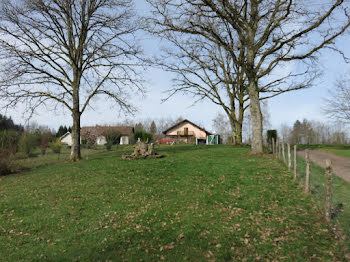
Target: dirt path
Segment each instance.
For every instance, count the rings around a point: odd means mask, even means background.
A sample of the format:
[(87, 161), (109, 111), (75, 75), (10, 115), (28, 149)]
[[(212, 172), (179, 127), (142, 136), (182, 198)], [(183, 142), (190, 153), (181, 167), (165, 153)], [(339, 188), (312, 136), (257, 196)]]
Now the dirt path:
[[(330, 159), (332, 161), (333, 173), (350, 183), (350, 158), (347, 158), (336, 155), (325, 151), (320, 150), (316, 150), (312, 149), (314, 150), (309, 150), (310, 160), (312, 161), (323, 168), (325, 168), (325, 161), (326, 159)], [(305, 150), (301, 150), (296, 153), (304, 158), (305, 158)]]

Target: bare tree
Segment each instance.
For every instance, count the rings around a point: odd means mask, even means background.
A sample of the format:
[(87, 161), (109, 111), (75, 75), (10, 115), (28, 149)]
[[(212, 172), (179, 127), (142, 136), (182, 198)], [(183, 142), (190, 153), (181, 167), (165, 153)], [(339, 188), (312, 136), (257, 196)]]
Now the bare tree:
[(165, 70), (176, 74), (174, 80), (175, 84), (175, 88), (168, 90), (169, 95), (166, 100), (176, 93), (181, 92), (192, 95), (198, 101), (206, 99), (221, 107), (228, 118), (231, 129), (231, 134), (234, 139), (234, 144), (242, 144), (242, 128), (244, 112), (249, 106), (248, 99), (246, 77), (239, 66), (235, 65), (228, 52), (220, 46), (196, 37), (184, 39), (182, 38), (178, 39), (175, 34), (166, 34), (166, 39), (173, 45), (163, 50), (165, 54), (155, 62)]
[[(245, 111), (245, 114), (243, 124), (244, 135), (243, 138), (245, 142), (250, 144), (252, 140), (253, 135), (252, 130), (252, 118), (250, 108), (247, 108), (249, 109)], [(261, 106), (262, 122), (264, 133), (271, 127), (271, 123), (269, 108), (268, 104), (268, 100), (261, 100)]]
[(81, 116), (94, 98), (100, 95), (105, 96), (120, 106), (120, 110), (133, 111), (134, 109), (128, 101), (128, 92), (134, 92), (143, 91), (140, 85), (139, 76), (137, 69), (140, 64), (138, 57), (140, 50), (136, 43), (135, 33), (139, 28), (133, 9), (132, 0), (16, 0), (2, 0), (1, 4), (0, 19), (0, 59), (1, 63), (0, 76), (0, 97), (5, 102), (5, 106), (15, 106), (20, 103), (26, 103), (28, 110), (32, 112), (42, 105), (55, 109), (60, 105), (67, 109), (71, 112), (73, 120), (72, 134), (73, 142), (71, 153), (71, 160), (75, 161), (81, 158), (80, 147), (80, 120)]
[(230, 122), (226, 115), (225, 115), (221, 113), (217, 113), (215, 117), (212, 121), (212, 127), (216, 134), (219, 134), (222, 138), (224, 142), (224, 143), (229, 144), (233, 142), (231, 138), (232, 138), (232, 131), (230, 126)]
[(347, 123), (350, 123), (350, 78), (346, 79), (345, 77), (342, 79), (337, 81), (336, 85), (334, 89), (329, 90), (329, 96), (325, 99), (325, 103), (322, 109), (325, 114), (329, 117), (336, 120)]
[(278, 134), (279, 139), (286, 143), (290, 143), (291, 137), (291, 131), (292, 133), (291, 127), (286, 124), (287, 123), (282, 123), (278, 131), (279, 131)]
[(348, 133), (342, 124), (336, 124), (328, 125), (324, 123), (317, 121), (311, 121), (304, 119), (302, 122), (298, 120), (294, 123), (293, 128), (285, 124), (282, 124), (280, 130), (284, 142), (288, 142), (294, 144), (346, 144), (348, 141)]
[[(300, 61), (311, 62), (316, 56), (317, 52), (325, 48), (335, 49), (335, 39), (346, 31), (350, 25), (346, 7), (348, 3), (343, 0), (331, 1), (324, 1), (321, 6), (318, 1), (267, 0), (267, 1), (250, 0), (246, 1), (210, 0), (187, 0), (179, 1), (157, 0), (147, 0), (153, 7), (155, 17), (153, 21), (155, 26), (154, 30), (164, 34), (175, 31), (180, 37), (184, 35), (197, 36), (221, 46), (229, 52), (233, 62), (241, 67), (246, 75), (248, 83), (248, 91), (253, 126), (252, 131), (252, 150), (255, 154), (263, 151), (263, 140), (262, 135), (263, 129), (260, 102), (261, 95), (285, 92), (308, 87), (317, 74), (311, 71), (311, 67), (295, 72), (289, 71), (275, 78), (274, 74), (292, 61)], [(244, 49), (244, 59), (239, 59), (239, 53)]]

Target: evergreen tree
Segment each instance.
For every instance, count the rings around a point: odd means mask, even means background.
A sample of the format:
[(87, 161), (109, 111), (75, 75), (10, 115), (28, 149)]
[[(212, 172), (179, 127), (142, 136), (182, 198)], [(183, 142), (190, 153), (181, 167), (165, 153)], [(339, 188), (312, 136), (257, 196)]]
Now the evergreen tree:
[(22, 131), (23, 129), (23, 127), (19, 125), (16, 125), (11, 118), (12, 117), (7, 117), (1, 114), (0, 115), (0, 131), (5, 130), (11, 130)]
[(134, 127), (135, 132), (138, 131), (143, 131), (144, 129), (143, 125), (141, 124), (143, 123), (138, 123), (135, 125), (135, 129)]
[(154, 134), (153, 135), (157, 133), (157, 129), (156, 125), (154, 121), (153, 120), (150, 126), (150, 133)]
[(66, 126), (63, 126), (61, 125), (58, 130), (56, 134), (56, 137), (60, 137), (67, 133), (67, 129), (68, 130)]

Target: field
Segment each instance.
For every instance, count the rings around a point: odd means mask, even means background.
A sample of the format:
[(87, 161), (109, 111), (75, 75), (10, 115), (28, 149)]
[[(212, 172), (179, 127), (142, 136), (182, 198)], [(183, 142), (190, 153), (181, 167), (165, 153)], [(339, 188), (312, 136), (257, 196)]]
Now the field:
[(317, 149), (329, 152), (343, 157), (350, 157), (350, 145), (298, 145), (298, 148), (304, 148)]
[(61, 160), (40, 161), (41, 155), (34, 162), (36, 168), (30, 171), (0, 178), (0, 261), (42, 260), (59, 261), (111, 261), (163, 260), (171, 261), (232, 260), (275, 260), (298, 261), (313, 260), (332, 261), (341, 258), (339, 245), (321, 216), (319, 207), (310, 196), (304, 194), (281, 163), (267, 157), (253, 157), (248, 155), (249, 148), (234, 148), (230, 146), (163, 146), (158, 150), (166, 158), (128, 161), (120, 158), (121, 154), (132, 149), (123, 147), (111, 152), (97, 151), (78, 163), (72, 163)]
[(323, 150), (340, 156), (345, 157), (349, 157), (350, 159), (350, 147), (349, 145), (347, 146), (337, 146), (329, 147), (331, 146), (322, 147), (321, 150)]

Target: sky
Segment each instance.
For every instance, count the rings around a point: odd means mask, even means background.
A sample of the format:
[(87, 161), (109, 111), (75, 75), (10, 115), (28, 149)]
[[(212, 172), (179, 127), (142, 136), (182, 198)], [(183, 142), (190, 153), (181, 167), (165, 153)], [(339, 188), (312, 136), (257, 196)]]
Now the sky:
[[(146, 96), (142, 97), (132, 94), (131, 101), (137, 107), (138, 111), (135, 115), (126, 115), (115, 107), (112, 107), (102, 99), (97, 99), (93, 109), (89, 109), (82, 115), (81, 122), (81, 126), (101, 125), (106, 124), (110, 125), (122, 121), (127, 118), (137, 120), (148, 118), (154, 119), (170, 117), (174, 119), (180, 116), (198, 124), (209, 130), (213, 130), (212, 125), (213, 120), (219, 111), (223, 113), (222, 109), (218, 106), (207, 100), (202, 101), (194, 104), (195, 99), (184, 95), (178, 94), (163, 103), (161, 101), (167, 96), (165, 91), (171, 88), (173, 75), (158, 69), (149, 67), (145, 74), (145, 81), (144, 86), (147, 90)], [(318, 80), (316, 85), (308, 89), (293, 92), (289, 92), (268, 100), (271, 128), (277, 129), (283, 124), (291, 125), (297, 120), (301, 120), (305, 118), (310, 120), (329, 121), (323, 114), (321, 110), (323, 100), (327, 95), (327, 89), (334, 87), (336, 79), (349, 72), (350, 66), (345, 63), (341, 57), (333, 52), (327, 51), (321, 54), (320, 58), (321, 70), (324, 75)], [(69, 111), (61, 110), (55, 112), (42, 108), (30, 119), (41, 125), (45, 125), (56, 130), (61, 125), (71, 125), (72, 120)], [(159, 43), (151, 38), (147, 35), (143, 35), (144, 40), (142, 44), (145, 54), (149, 56), (159, 53)], [(19, 105), (15, 110), (11, 109), (6, 112), (0, 112), (9, 116), (17, 123), (25, 124), (25, 120), (22, 116), (25, 111), (25, 105)], [(346, 53), (350, 56), (350, 36), (344, 36), (338, 42), (338, 46)], [(136, 6), (139, 12), (143, 14), (148, 11), (146, 4), (143, 0), (136, 0)]]

